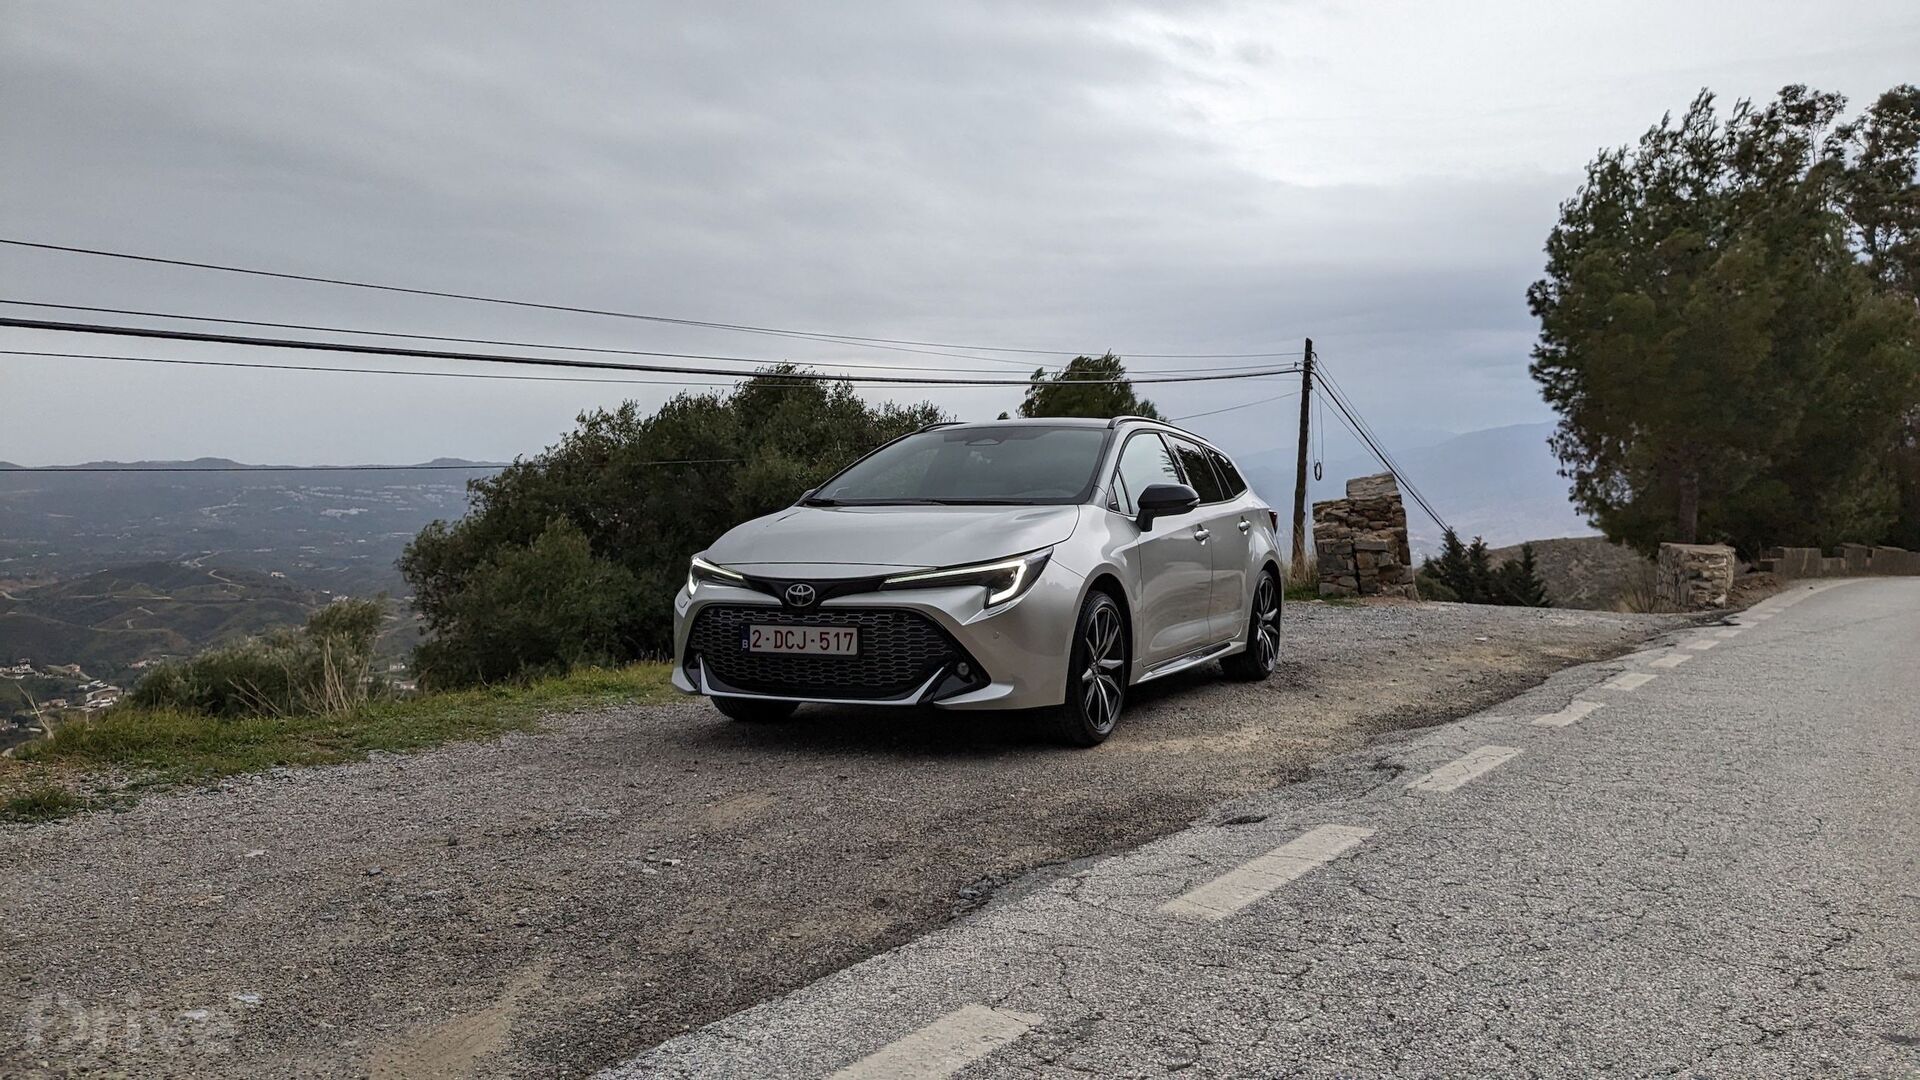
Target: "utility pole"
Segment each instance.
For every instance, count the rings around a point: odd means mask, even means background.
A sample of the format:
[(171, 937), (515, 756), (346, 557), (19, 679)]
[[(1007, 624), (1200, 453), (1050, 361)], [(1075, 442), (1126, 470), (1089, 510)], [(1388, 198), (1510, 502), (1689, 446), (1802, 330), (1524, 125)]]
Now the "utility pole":
[(1291, 555), (1290, 575), (1295, 582), (1311, 581), (1306, 552), (1306, 520), (1310, 413), (1314, 358), (1313, 339), (1307, 338), (1305, 342), (1299, 422), (1298, 456), (1292, 520)]

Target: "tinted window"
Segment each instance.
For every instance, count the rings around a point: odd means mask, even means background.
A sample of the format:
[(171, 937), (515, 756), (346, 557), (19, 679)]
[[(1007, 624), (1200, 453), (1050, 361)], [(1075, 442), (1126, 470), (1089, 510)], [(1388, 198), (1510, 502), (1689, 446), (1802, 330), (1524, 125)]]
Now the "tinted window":
[(1116, 469), (1118, 509), (1129, 517), (1137, 514), (1137, 496), (1149, 485), (1182, 483), (1167, 447), (1158, 435), (1147, 433), (1131, 437), (1125, 445)]
[(1208, 458), (1207, 452), (1197, 444), (1183, 439), (1173, 439), (1174, 452), (1186, 477), (1186, 481), (1199, 495), (1203, 504), (1223, 501), (1228, 497)]
[(917, 433), (881, 448), (826, 482), (808, 502), (814, 504), (864, 504), (928, 502), (985, 503), (1071, 503), (1084, 498), (1092, 486), (1108, 433), (1102, 428), (1024, 426), (950, 427)]
[(1209, 448), (1208, 455), (1225, 487), (1227, 498), (1235, 498), (1247, 490), (1247, 484), (1233, 464), (1225, 455)]

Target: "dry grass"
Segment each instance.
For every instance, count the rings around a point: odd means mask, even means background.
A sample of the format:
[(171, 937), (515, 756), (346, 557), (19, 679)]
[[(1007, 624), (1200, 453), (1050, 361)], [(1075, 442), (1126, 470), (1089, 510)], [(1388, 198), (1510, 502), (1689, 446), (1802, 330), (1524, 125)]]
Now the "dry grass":
[[(177, 708), (119, 707), (66, 723), (45, 738), (15, 748), (12, 759), (0, 760), (0, 792), (16, 800), (35, 797), (22, 808), (45, 817), (93, 805), (86, 796), (62, 804), (48, 795), (55, 774), (86, 788), (89, 775), (129, 778), (140, 787), (200, 781), (277, 767), (322, 765), (361, 759), (373, 751), (406, 752), (458, 740), (489, 739), (534, 728), (542, 715), (603, 705), (655, 702), (673, 697), (668, 664), (650, 661), (615, 669), (590, 668), (536, 681), (449, 692), (351, 702), (338, 696), (314, 711), (242, 716), (213, 715)], [(338, 689), (351, 695), (351, 672), (344, 672)], [(31, 816), (8, 802), (14, 816)]]

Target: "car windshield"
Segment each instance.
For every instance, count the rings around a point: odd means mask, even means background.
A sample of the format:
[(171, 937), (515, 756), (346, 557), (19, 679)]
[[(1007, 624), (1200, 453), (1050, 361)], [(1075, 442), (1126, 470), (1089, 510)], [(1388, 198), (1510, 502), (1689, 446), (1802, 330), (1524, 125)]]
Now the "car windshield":
[(1009, 425), (988, 427), (952, 427), (920, 432), (883, 447), (829, 480), (805, 501), (809, 505), (948, 504), (1061, 504), (1081, 501), (1089, 494), (1108, 432), (1104, 428)]

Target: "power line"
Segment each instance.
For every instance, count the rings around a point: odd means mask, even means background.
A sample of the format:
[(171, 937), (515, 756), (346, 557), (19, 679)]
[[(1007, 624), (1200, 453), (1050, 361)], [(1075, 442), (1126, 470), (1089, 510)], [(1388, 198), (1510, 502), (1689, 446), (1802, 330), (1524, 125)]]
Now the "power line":
[(1332, 400), (1336, 408), (1336, 415), (1356, 438), (1365, 444), (1414, 499), (1427, 515), (1445, 530), (1451, 530), (1447, 524), (1372, 438), (1361, 429), (1360, 421), (1351, 413), (1339, 394), (1332, 392), (1332, 383), (1328, 382), (1329, 391), (1325, 396)]
[[(120, 315), (375, 337), (614, 355), (715, 359), (729, 358), (622, 348), (586, 346), (341, 327), (335, 326), (184, 314), (180, 313), (0, 298), (0, 305)], [(1169, 369), (1138, 369), (1132, 373), (1141, 375), (1180, 372), (1194, 373), (1245, 370), (1266, 366), (1255, 364)], [(883, 370), (919, 371), (925, 369), (903, 364), (868, 364), (846, 361), (820, 361), (817, 366)], [(932, 353), (936, 355), (1026, 366), (1030, 361), (1013, 361), (992, 357), (974, 357), (958, 353)], [(998, 369), (944, 367), (945, 371), (981, 373)], [(747, 360), (758, 364), (766, 361)]]
[[(658, 385), (684, 387), (736, 387), (737, 381), (703, 381), (633, 378), (601, 378), (586, 376), (550, 376), (459, 371), (434, 371), (234, 361), (205, 360), (56, 351), (0, 349), (0, 355), (103, 360), (201, 367), (216, 367), (284, 371), (371, 374), (472, 379), (628, 385)], [(737, 378), (753, 378), (755, 373), (738, 373)], [(792, 383), (777, 388), (794, 388)]]
[(1337, 405), (1342, 403), (1351, 410), (1350, 415), (1383, 461), (1419, 503), (1432, 512), (1423, 493), (1405, 473), (1396, 458), (1379, 443), (1377, 434), (1352, 405), (1350, 397), (1328, 369), (1324, 374), (1330, 396), (1334, 398)]
[[(7, 327), (196, 342), (461, 361), (744, 378), (760, 374), (770, 378), (867, 384), (1029, 387), (1031, 380), (998, 380), (936, 377), (843, 375), (804, 370), (754, 373), (679, 365), (647, 365), (565, 358), (462, 352), (284, 338), (269, 338), (152, 328), (0, 317), (0, 327)], [(1228, 373), (1087, 379), (1079, 378), (1046, 380), (1058, 384), (1106, 385), (1124, 383), (1145, 384), (1223, 381), (1283, 374), (1296, 369), (1283, 367)], [(664, 353), (658, 355), (752, 363), (768, 366), (784, 363), (750, 358)]]
[(1274, 402), (1297, 396), (1301, 391), (1295, 390), (1283, 394), (1213, 410), (1179, 416), (1171, 418), (1169, 422), (1175, 422), (1215, 415), (1236, 410)]
[[(506, 464), (467, 464), (268, 466), (241, 465), (219, 466), (46, 466), (39, 467), (0, 466), (0, 475), (28, 473), (42, 474), (93, 473), (216, 473), (253, 472), (351, 472), (374, 471), (471, 471), (504, 469)], [(654, 466), (720, 463), (736, 463), (745, 459), (735, 458), (702, 458), (698, 459), (665, 459), (622, 463), (623, 465)]]
[[(727, 331), (860, 345), (921, 347), (1051, 356), (1100, 355), (1092, 350), (1069, 350), (971, 345), (785, 329), (773, 327), (666, 316), (402, 286), (72, 246), (0, 237), (0, 244), (19, 247), (304, 282), (524, 308), (600, 316)], [(1128, 353), (1141, 359), (1261, 359), (1297, 355), (1291, 352), (1260, 352), (1252, 353)]]

